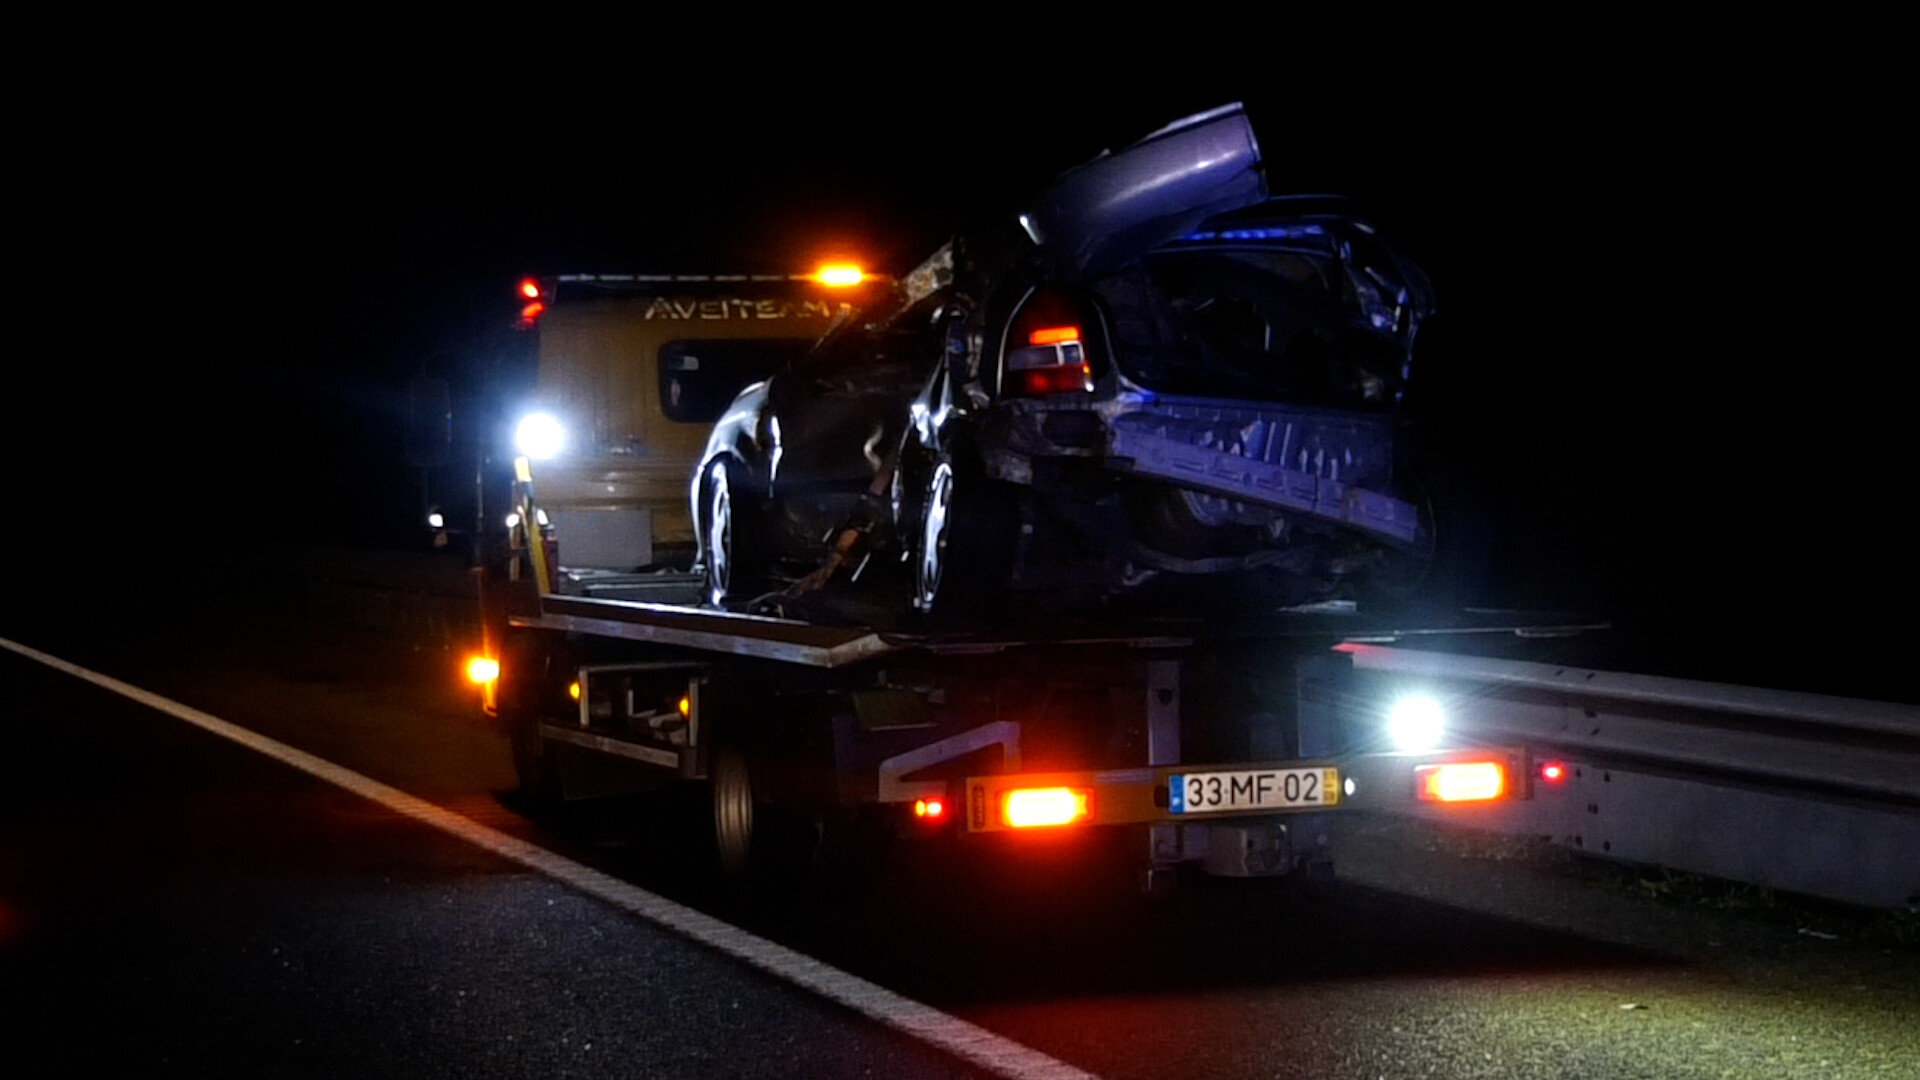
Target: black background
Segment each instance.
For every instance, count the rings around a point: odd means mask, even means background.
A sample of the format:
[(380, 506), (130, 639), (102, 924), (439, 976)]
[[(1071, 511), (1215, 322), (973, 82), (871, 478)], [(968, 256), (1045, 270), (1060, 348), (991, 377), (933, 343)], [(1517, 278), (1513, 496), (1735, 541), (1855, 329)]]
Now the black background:
[(1892, 200), (1875, 194), (1884, 163), (1876, 93), (1864, 86), (1816, 97), (1766, 50), (1733, 50), (1710, 35), (1650, 48), (1644, 28), (1519, 27), (1526, 48), (1481, 45), (1460, 25), (1385, 46), (1370, 33), (1156, 31), (1126, 56), (1073, 36), (1005, 28), (964, 47), (933, 38), (857, 43), (817, 19), (786, 45), (781, 26), (743, 45), (737, 24), (607, 29), (591, 52), (504, 24), (371, 48), (353, 28), (277, 28), (235, 56), (180, 45), (74, 71), (110, 89), (20, 117), (16, 333), (11, 393), (22, 544), (51, 581), (95, 578), (103, 566), (217, 584), (223, 550), (288, 543), (419, 544), (417, 483), (401, 452), (406, 379), (436, 359), (495, 346), (513, 317), (518, 275), (572, 271), (793, 269), (831, 252), (900, 272), (968, 219), (1011, 212), (1057, 172), (1186, 114), (1242, 99), (1259, 131), (1273, 191), (1338, 191), (1361, 198), (1429, 271), (1441, 300), (1423, 376), (1448, 421), (1479, 456), (1500, 510), (1504, 602), (1582, 608), (1614, 618), (1635, 662), (1676, 672), (1912, 700), (1900, 629), (1911, 609), (1905, 350), (1886, 347), (1905, 318)]

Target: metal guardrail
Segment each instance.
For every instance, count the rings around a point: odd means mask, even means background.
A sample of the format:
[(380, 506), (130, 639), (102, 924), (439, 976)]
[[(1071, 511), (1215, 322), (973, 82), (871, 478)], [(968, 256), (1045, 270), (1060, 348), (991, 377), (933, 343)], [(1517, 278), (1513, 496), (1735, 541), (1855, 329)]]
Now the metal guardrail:
[[(1567, 766), (1562, 782), (1534, 781), (1532, 799), (1479, 809), (1447, 808), (1445, 818), (1508, 834), (1546, 837), (1569, 848), (1616, 860), (1667, 867), (1875, 907), (1920, 907), (1920, 708), (1890, 703), (1353, 643), (1339, 647), (1351, 658), (1358, 679), (1422, 686), (1451, 704), (1456, 730), (1475, 741), (1526, 746), (1539, 761), (1551, 757)], [(303, 565), (287, 574), (319, 591), (318, 606), (359, 627), (441, 643), (467, 635), (476, 610), (461, 589), (424, 590), (318, 573)]]
[(1358, 678), (1421, 687), (1448, 704), (1455, 730), (1469, 740), (1524, 745), (1538, 760), (1552, 759), (1566, 766), (1560, 782), (1533, 779), (1533, 798), (1479, 814), (1472, 823), (1506, 833), (1543, 836), (1584, 852), (1877, 907), (1920, 906), (1920, 708), (1898, 704), (1350, 643), (1339, 648), (1351, 658)]

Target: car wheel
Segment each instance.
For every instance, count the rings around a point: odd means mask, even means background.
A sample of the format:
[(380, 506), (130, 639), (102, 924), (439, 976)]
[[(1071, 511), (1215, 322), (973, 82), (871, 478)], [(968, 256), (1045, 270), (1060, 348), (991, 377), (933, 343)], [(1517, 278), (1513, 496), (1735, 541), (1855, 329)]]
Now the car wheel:
[(1382, 563), (1363, 582), (1363, 599), (1376, 605), (1413, 607), (1440, 613), (1482, 602), (1491, 566), (1491, 533), (1473, 486), (1454, 474), (1442, 472), (1412, 475), (1404, 483), (1404, 491), (1420, 512), (1420, 539), (1410, 550), (1389, 552)]
[(932, 611), (940, 600), (949, 565), (949, 551), (951, 544), (951, 513), (954, 482), (952, 466), (949, 461), (941, 461), (933, 469), (922, 508), (922, 520), (916, 562), (914, 605), (920, 611)]
[(732, 468), (725, 460), (713, 462), (708, 471), (703, 508), (706, 542), (705, 587), (707, 603), (722, 608), (730, 598), (750, 597), (757, 587), (761, 573), (750, 512), (739, 497)]
[(934, 463), (920, 508), (920, 526), (914, 551), (914, 608), (930, 615), (985, 615), (994, 608), (1009, 576), (1016, 519), (1013, 497), (1003, 484), (989, 480), (980, 469), (966, 466), (964, 457), (946, 456)]

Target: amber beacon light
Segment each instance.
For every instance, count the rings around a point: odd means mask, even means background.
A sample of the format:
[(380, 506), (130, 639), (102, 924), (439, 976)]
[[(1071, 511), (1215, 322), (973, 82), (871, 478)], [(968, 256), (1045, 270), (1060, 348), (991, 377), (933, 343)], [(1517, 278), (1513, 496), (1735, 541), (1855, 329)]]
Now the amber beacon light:
[(865, 274), (861, 267), (847, 263), (831, 263), (821, 266), (815, 273), (814, 280), (824, 286), (837, 288), (859, 285), (865, 280)]

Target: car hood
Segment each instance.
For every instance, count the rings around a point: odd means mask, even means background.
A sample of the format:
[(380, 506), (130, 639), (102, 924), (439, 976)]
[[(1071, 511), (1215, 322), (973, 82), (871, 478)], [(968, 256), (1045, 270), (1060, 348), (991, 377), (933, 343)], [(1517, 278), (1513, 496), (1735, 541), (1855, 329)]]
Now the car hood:
[(1052, 257), (1056, 274), (1069, 283), (1100, 273), (1188, 232), (1211, 216), (1261, 203), (1268, 196), (1258, 144), (1242, 106), (1236, 103), (1180, 120), (1117, 152), (1107, 153), (1060, 176), (1020, 218), (1030, 238)]

